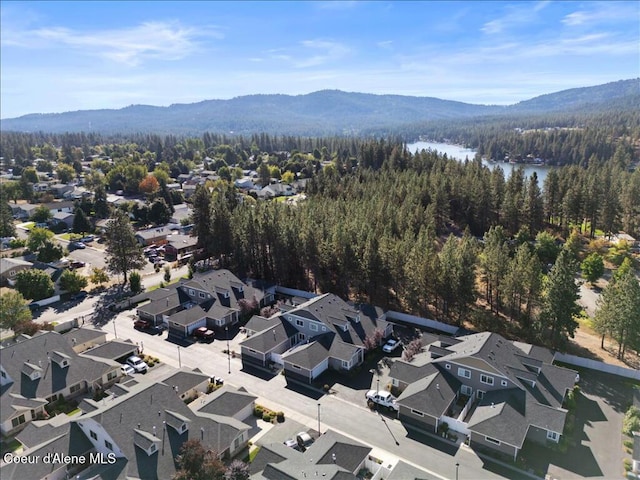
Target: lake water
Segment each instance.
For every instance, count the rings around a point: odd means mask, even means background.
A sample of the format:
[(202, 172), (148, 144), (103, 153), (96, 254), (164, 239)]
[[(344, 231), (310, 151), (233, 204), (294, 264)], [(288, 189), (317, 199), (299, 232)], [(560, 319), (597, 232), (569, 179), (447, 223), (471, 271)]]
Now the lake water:
[[(450, 144), (433, 142), (425, 142), (422, 141), (413, 143), (407, 145), (408, 150), (413, 153), (417, 151), (430, 149), (435, 150), (442, 154), (446, 153), (449, 158), (454, 158), (458, 160), (463, 161), (467, 158), (472, 161), (476, 154), (475, 150), (469, 149), (462, 146)], [(553, 167), (537, 165), (522, 165), (526, 177), (530, 176), (533, 172), (537, 173), (539, 186), (542, 188), (548, 169)], [(508, 163), (498, 162), (491, 162), (483, 159), (482, 164), (493, 170), (496, 166), (500, 166), (503, 170), (505, 174), (505, 178), (509, 177), (512, 171), (520, 166)]]

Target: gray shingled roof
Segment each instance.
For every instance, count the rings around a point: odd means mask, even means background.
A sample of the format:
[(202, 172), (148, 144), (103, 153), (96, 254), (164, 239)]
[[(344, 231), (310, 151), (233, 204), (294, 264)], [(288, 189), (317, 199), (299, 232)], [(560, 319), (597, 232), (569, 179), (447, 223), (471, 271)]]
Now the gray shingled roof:
[(282, 356), (284, 362), (291, 363), (308, 370), (312, 369), (328, 358), (329, 354), (328, 349), (319, 341), (314, 341), (307, 344), (304, 344), (294, 348)]
[(279, 317), (277, 317), (272, 324), (268, 325), (264, 330), (249, 337), (241, 341), (239, 345), (264, 353), (268, 352), (297, 333), (297, 329), (288, 322), (283, 320)]
[(217, 415), (233, 417), (257, 399), (258, 398), (243, 390), (236, 390), (226, 385), (207, 396), (206, 403), (200, 407), (196, 402), (197, 411)]
[(103, 344), (82, 352), (83, 356), (89, 356), (112, 360), (116, 360), (125, 356), (129, 356), (136, 353), (138, 347), (130, 340), (123, 341), (117, 340), (112, 340)]
[(188, 326), (204, 318), (210, 317), (209, 315), (200, 305), (196, 305), (191, 308), (183, 310), (174, 314), (169, 317), (170, 322), (185, 326)]
[(152, 298), (150, 303), (138, 307), (138, 311), (146, 313), (154, 316), (171, 309), (178, 307), (184, 301), (176, 290), (167, 291), (167, 289), (159, 289), (162, 295), (157, 295), (156, 298)]
[(196, 387), (210, 378), (209, 376), (201, 372), (184, 369), (181, 369), (162, 380), (166, 384), (172, 387), (178, 386), (178, 392), (180, 395)]
[(398, 404), (421, 412), (437, 418), (444, 414), (454, 398), (459, 389), (461, 384), (456, 378), (445, 372), (436, 371), (428, 376), (408, 385), (407, 387), (397, 399)]
[[(156, 477), (171, 478), (175, 472), (174, 459), (185, 440), (192, 439), (199, 439), (208, 447), (220, 452), (226, 450), (240, 433), (238, 426), (248, 430), (250, 427), (235, 420), (218, 417), (214, 420), (211, 416), (201, 415), (192, 411), (180, 398), (171, 387), (163, 383), (134, 385), (130, 394), (108, 401), (98, 409), (72, 420), (78, 423), (90, 418), (98, 422), (112, 438), (117, 446), (122, 450), (128, 461), (119, 478), (131, 477), (138, 478)], [(158, 452), (148, 456), (137, 453), (133, 437), (134, 431), (138, 430), (152, 436), (155, 425), (156, 435), (164, 445), (159, 447)], [(180, 434), (172, 428), (162, 429), (168, 416), (176, 417), (176, 414), (190, 420), (188, 431)], [(162, 455), (162, 447), (166, 451)]]
[[(106, 333), (105, 331), (92, 328), (84, 328), (75, 328), (64, 333), (62, 333), (62, 336), (65, 337), (72, 346), (76, 344), (82, 344), (87, 342), (96, 340), (102, 337), (106, 337)], [(73, 339), (75, 339), (75, 344), (73, 340)]]
[[(0, 405), (11, 404), (10, 393), (21, 395), (26, 398), (46, 398), (66, 388), (84, 381), (90, 384), (101, 379), (104, 374), (115, 369), (118, 365), (113, 361), (85, 357), (76, 353), (66, 338), (55, 332), (46, 332), (2, 348), (2, 366), (13, 381), (9, 386), (4, 388), (0, 400)], [(69, 366), (64, 368), (60, 367), (57, 363), (48, 361), (52, 351), (57, 351), (70, 357)], [(22, 373), (26, 362), (42, 370), (41, 377), (34, 381)], [(7, 413), (3, 407), (0, 421), (4, 421), (8, 418), (3, 415)]]
[(331, 430), (328, 430), (325, 434), (321, 435), (304, 453), (305, 457), (317, 459), (316, 464), (333, 464), (335, 454), (335, 464), (350, 472), (357, 473), (357, 468), (367, 457), (371, 453), (371, 448)]

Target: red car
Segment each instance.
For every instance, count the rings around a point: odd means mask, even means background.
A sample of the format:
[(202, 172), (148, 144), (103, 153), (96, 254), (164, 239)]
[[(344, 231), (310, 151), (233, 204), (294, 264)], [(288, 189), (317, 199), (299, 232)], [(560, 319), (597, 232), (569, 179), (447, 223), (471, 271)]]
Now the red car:
[(215, 334), (212, 330), (208, 329), (205, 327), (199, 327), (199, 328), (195, 330), (193, 334), (194, 334), (195, 337), (200, 338), (207, 341), (210, 341), (214, 339)]
[(134, 328), (139, 329), (148, 329), (152, 327), (152, 325), (150, 321), (142, 319), (138, 319), (134, 321)]

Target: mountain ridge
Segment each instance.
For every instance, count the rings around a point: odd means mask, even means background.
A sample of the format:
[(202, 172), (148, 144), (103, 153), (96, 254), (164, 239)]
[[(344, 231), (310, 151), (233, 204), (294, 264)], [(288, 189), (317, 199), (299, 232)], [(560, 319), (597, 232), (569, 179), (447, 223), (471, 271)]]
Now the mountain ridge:
[(640, 107), (640, 77), (589, 87), (580, 87), (542, 95), (507, 106), (474, 104), (431, 97), (423, 97), (388, 94), (383, 95), (327, 89), (299, 95), (273, 94), (255, 94), (235, 97), (227, 100), (212, 99), (191, 103), (176, 103), (166, 107), (140, 104), (134, 104), (118, 109), (82, 110), (58, 113), (35, 113), (1, 120), (2, 130), (28, 132), (42, 131), (54, 133), (89, 131), (105, 133), (141, 132), (189, 134), (200, 134), (206, 131), (237, 134), (264, 133), (295, 135), (330, 135), (353, 134), (378, 128), (394, 129), (408, 124), (436, 120), (464, 119), (500, 115), (542, 113), (604, 108), (612, 102), (624, 109), (628, 98), (629, 108)]

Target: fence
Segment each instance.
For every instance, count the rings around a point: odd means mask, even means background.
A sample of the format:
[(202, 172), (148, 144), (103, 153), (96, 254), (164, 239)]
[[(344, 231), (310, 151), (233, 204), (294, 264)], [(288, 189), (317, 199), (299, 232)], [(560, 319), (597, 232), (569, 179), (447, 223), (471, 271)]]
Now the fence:
[(275, 289), (276, 293), (277, 293), (294, 297), (299, 297), (309, 299), (319, 296), (316, 294), (311, 292), (284, 287), (280, 286), (276, 286)]
[(455, 335), (459, 329), (458, 327), (450, 325), (437, 321), (394, 311), (387, 311), (386, 316), (387, 320), (395, 320), (412, 324), (413, 325), (425, 327), (452, 335)]
[(82, 319), (82, 317), (78, 318), (75, 318), (71, 320), (63, 322), (58, 323), (54, 325), (53, 330), (58, 333), (63, 332), (70, 330), (79, 326)]
[(599, 361), (562, 353), (556, 353), (553, 360), (567, 364), (591, 369), (636, 380), (640, 380), (640, 370), (631, 369), (609, 364)]

